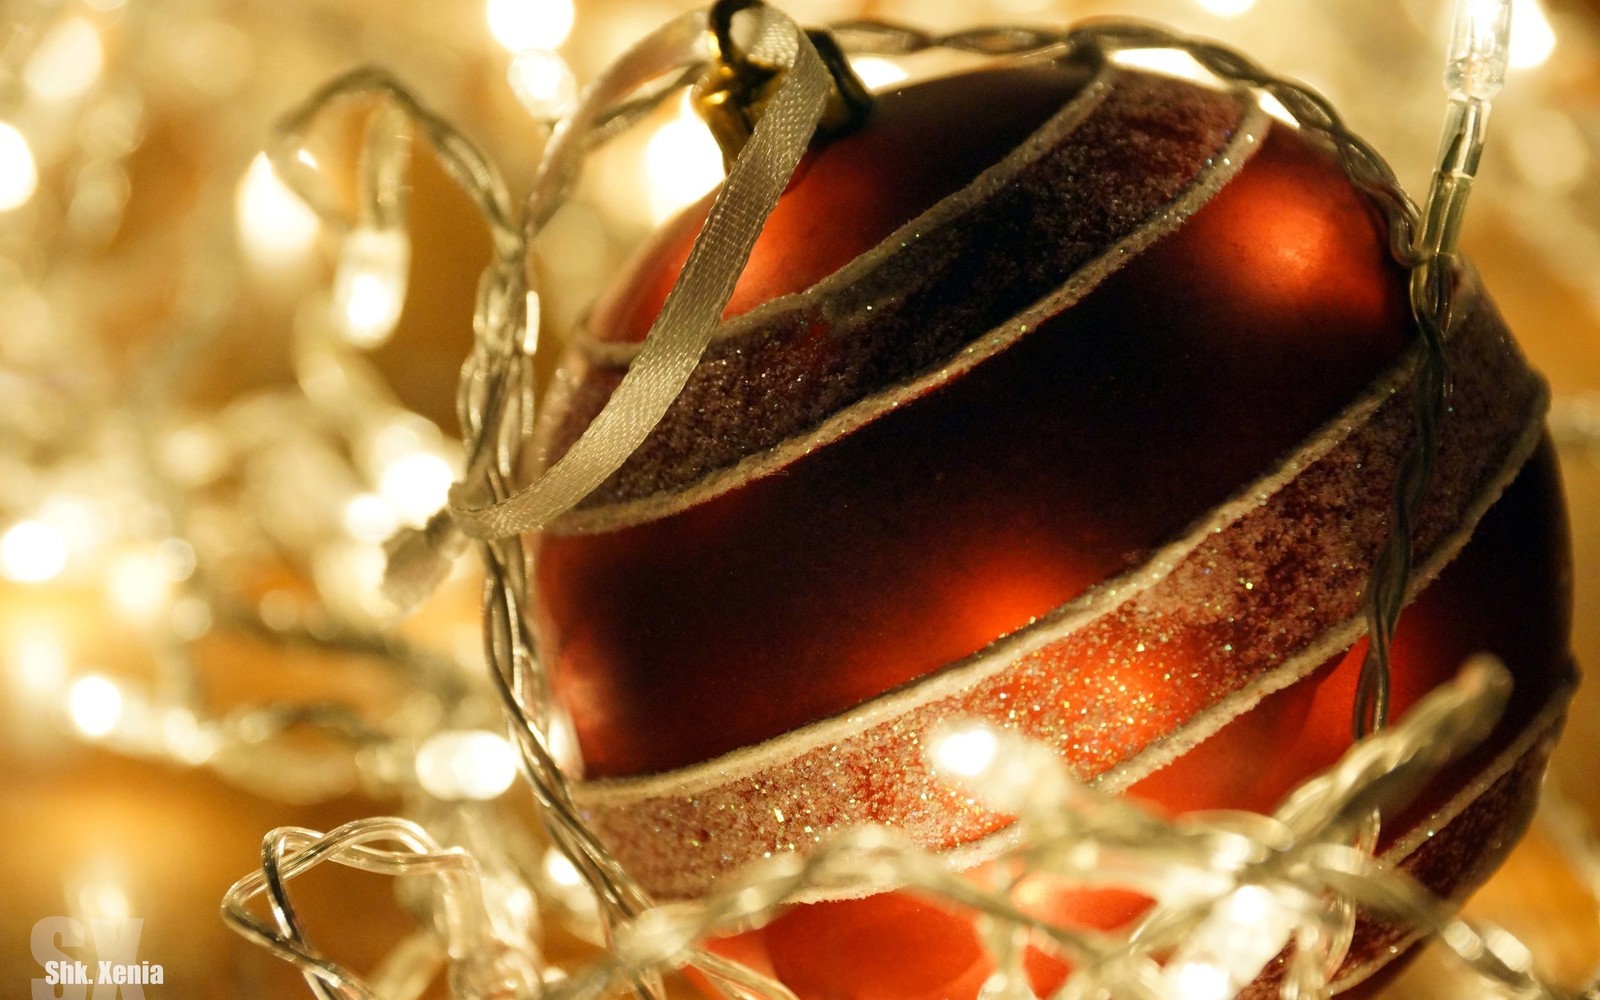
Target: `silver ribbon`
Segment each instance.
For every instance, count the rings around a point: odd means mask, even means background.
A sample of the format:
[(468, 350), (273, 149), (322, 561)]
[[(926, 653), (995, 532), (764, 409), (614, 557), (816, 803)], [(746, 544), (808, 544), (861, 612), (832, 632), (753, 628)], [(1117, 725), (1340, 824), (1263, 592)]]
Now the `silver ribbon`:
[[(662, 418), (700, 361), (761, 230), (807, 148), (822, 113), (829, 86), (828, 73), (810, 41), (789, 18), (770, 8), (763, 8), (758, 48), (791, 57), (792, 64), (745, 147), (738, 155), (679, 276), (631, 368), (597, 417), (561, 459), (516, 493), (497, 502), (474, 505), (475, 483), (461, 483), (452, 489), (448, 515), (463, 532), (475, 538), (503, 538), (539, 528), (572, 508), (620, 467)], [(536, 186), (529, 224), (537, 226), (551, 211), (582, 153), (588, 129), (619, 99), (659, 73), (703, 59), (704, 14), (679, 18), (644, 40), (589, 89), (574, 116), (553, 143)]]

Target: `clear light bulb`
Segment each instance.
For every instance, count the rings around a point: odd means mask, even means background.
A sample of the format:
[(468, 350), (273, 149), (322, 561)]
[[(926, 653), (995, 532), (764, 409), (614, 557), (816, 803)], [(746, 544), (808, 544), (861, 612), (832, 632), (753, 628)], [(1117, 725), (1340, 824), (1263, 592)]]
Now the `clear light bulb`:
[(1453, 98), (1484, 101), (1493, 99), (1502, 88), (1509, 57), (1509, 40), (1512, 10), (1511, 0), (1457, 0), (1452, 27), (1445, 81), (1446, 87)]

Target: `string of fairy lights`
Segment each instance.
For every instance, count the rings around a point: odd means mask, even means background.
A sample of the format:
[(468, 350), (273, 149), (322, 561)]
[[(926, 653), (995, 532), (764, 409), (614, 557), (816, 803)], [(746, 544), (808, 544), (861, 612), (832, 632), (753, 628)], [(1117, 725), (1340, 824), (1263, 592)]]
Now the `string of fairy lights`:
[[(493, 0), (469, 13), (432, 13), (412, 30), (473, 46), (473, 59), (503, 72), (503, 102), (474, 112), (460, 59), (376, 35), (377, 15), (328, 2), (303, 22), (249, 1), (164, 5), (158, 0), (23, 3), (0, 30), (0, 392), (0, 574), (18, 609), (5, 623), (0, 654), (21, 740), (46, 741), (57, 729), (116, 751), (208, 768), (260, 794), (302, 802), (360, 791), (401, 801), (412, 828), (379, 823), (352, 836), (400, 842), (424, 856), (463, 846), (475, 860), (470, 887), (503, 965), (478, 973), (531, 985), (558, 974), (536, 960), (539, 910), (597, 934), (600, 917), (576, 867), (512, 812), (504, 794), (518, 782), (519, 750), (503, 733), (475, 621), (398, 629), (381, 590), (382, 542), (404, 525), (420, 526), (441, 506), (464, 461), (460, 442), (396, 398), (368, 357), (391, 338), (406, 311), (413, 246), (400, 216), (359, 217), (338, 232), (292, 192), (259, 149), (267, 124), (342, 59), (396, 57), (413, 83), (458, 95), (444, 109), (474, 122), (520, 107), (518, 127), (539, 138), (577, 104), (579, 88), (617, 49), (672, 13), (670, 6)], [(546, 333), (568, 330), (634, 239), (722, 179), (722, 155), (685, 104), (673, 99), (613, 146), (534, 244)], [(1510, 67), (1527, 75), (1506, 104), (1523, 103), (1504, 148), (1511, 179), (1497, 197), (1513, 226), (1540, 226), (1534, 243), (1579, 291), (1600, 267), (1600, 202), (1587, 180), (1600, 143), (1600, 110), (1566, 104), (1559, 45), (1593, 42), (1589, 26), (1563, 22), (1535, 0), (1515, 0)], [(1336, 84), (1372, 73), (1358, 47), (1325, 44), (1311, 61), (1284, 54), (1281, 21), (1265, 0), (1152, 0), (1137, 12), (1227, 36), (1272, 64), (1311, 65), (1374, 144), (1426, 164), (1434, 150), (1401, 122), (1434, 119), (1436, 86), (1365, 89), (1421, 93), (1425, 113), (1389, 115), (1389, 126)], [(206, 643), (235, 635), (290, 656), (313, 650), (416, 695), (375, 711), (368, 700), (214, 702)], [(178, 391), (196, 359), (242, 323), (239, 291), (283, 302), (289, 379), (201, 407)], [(305, 35), (331, 20), (362, 26), (361, 43), (254, 83), (246, 78), (254, 27)], [(874, 14), (913, 20), (1008, 20), (1127, 12), (1127, 4), (997, 0), (944, 15), (925, 4), (875, 4)], [(162, 189), (143, 159), (176, 120), (203, 149), (204, 174), (187, 197)], [(1600, 456), (1600, 401), (1582, 396), (1556, 400), (1553, 428), (1569, 454)], [(421, 931), (409, 961), (392, 964), (377, 994), (397, 998), (426, 971), (452, 966), (458, 946)], [(948, 60), (857, 55), (854, 68), (873, 89), (944, 69)], [(641, 947), (633, 962), (573, 980), (572, 996), (673, 964), (683, 949)], [(1310, 35), (1322, 24), (1353, 40), (1374, 29), (1332, 0), (1296, 9)], [(476, 585), (463, 561), (435, 605), (470, 608)], [(1437, 28), (1443, 4), (1407, 0), (1403, 14), (1415, 36)], [(804, 19), (832, 20), (860, 12), (834, 0), (794, 11)], [(1191, 71), (1170, 49), (1127, 54), (1161, 70)], [(131, 335), (123, 328), (130, 299), (160, 316)], [(402, 174), (362, 178), (401, 198)], [(247, 96), (246, 113), (207, 117), (206, 111)], [(681, 926), (708, 927), (729, 916), (711, 908)], [(130, 636), (139, 652), (124, 663), (110, 649)], [(400, 124), (378, 120), (367, 131), (403, 134)], [(165, 294), (139, 300), (159, 272)], [(152, 203), (163, 212), (159, 226), (139, 217)], [(460, 995), (489, 995), (468, 976)]]

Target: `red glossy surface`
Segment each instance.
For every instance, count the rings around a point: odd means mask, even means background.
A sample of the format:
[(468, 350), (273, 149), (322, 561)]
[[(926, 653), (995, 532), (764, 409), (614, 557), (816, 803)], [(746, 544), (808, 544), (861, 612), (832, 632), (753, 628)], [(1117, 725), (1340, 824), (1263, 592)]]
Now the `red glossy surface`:
[[(643, 775), (705, 760), (836, 713), (969, 654), (1131, 564), (1258, 474), (1346, 403), (1398, 354), (1411, 332), (1404, 277), (1388, 256), (1383, 229), (1334, 164), (1291, 131), (1274, 127), (1242, 172), (1190, 221), (1131, 262), (1075, 307), (958, 379), (784, 469), (675, 516), (607, 534), (544, 538), (536, 567), (546, 647), (558, 693), (572, 709), (591, 776)], [(1430, 789), (1415, 815), (1424, 815), (1521, 731), (1565, 677), (1569, 577), (1559, 485), (1546, 447), (1484, 522), (1475, 540), (1405, 615), (1395, 653), (1397, 714), (1482, 647), (1506, 656), (1519, 680), (1511, 711), (1489, 745)], [(872, 129), (816, 155), (763, 236), (730, 313), (810, 284), (979, 167), (974, 149), (950, 141), (993, 123), (908, 100), (918, 126), (903, 132), (892, 103)], [(718, 949), (782, 978), (806, 1000), (973, 997), (989, 971), (964, 916), (892, 894), (795, 908), (765, 929), (719, 942)], [(1270, 808), (1286, 791), (1345, 750), (1359, 647), (1259, 706), (1133, 791), (1167, 809)], [(1443, 857), (1428, 874), (1444, 892), (1469, 885), (1521, 827), (1535, 787), (1524, 782), (1427, 843)], [(599, 337), (637, 339), (664, 295), (695, 223), (669, 229), (628, 283), (596, 311)], [(1137, 914), (1141, 901), (1124, 895), (1086, 897), (1034, 885), (1018, 901), (1063, 922), (1112, 927)], [(1038, 956), (1029, 966), (1042, 985), (1060, 977), (1060, 968)], [(876, 189), (894, 205), (869, 216)]]
[[(1082, 88), (1088, 70), (1071, 65), (1061, 68), (1036, 67), (978, 73), (935, 81), (879, 96), (872, 121), (858, 133), (809, 153), (766, 224), (724, 314), (733, 317), (780, 295), (801, 291), (833, 272), (971, 180), (1021, 142)], [(604, 340), (641, 341), (662, 305), (710, 208), (710, 196), (668, 223), (595, 306), (589, 331)]]
[[(1074, 308), (956, 381), (769, 476), (677, 515), (609, 534), (544, 539), (537, 571), (557, 692), (572, 707), (590, 775), (616, 776), (660, 771), (700, 761), (831, 715), (982, 648), (1130, 564), (1251, 478), (1342, 406), (1399, 352), (1409, 325), (1402, 281), (1368, 208), (1331, 162), (1288, 130), (1275, 128), (1243, 171), (1187, 224), (1130, 263)], [(910, 172), (938, 151), (908, 148), (901, 161)], [(868, 169), (840, 153), (830, 170)], [(806, 180), (822, 178), (820, 160)]]

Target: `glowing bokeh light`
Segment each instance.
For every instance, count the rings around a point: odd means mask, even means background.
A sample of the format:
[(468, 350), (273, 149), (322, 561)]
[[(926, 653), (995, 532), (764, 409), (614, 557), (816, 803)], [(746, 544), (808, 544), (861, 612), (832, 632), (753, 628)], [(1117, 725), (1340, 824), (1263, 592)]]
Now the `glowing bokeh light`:
[(690, 113), (679, 115), (658, 128), (646, 143), (644, 161), (647, 200), (652, 220), (659, 224), (703, 196), (724, 178), (722, 152), (704, 125)]
[(381, 496), (373, 493), (361, 493), (350, 498), (345, 504), (342, 514), (342, 524), (346, 532), (356, 539), (365, 542), (381, 542), (389, 538), (399, 527), (399, 520), (394, 507)]
[(59, 634), (53, 629), (38, 625), (29, 625), (15, 631), (8, 638), (7, 662), (18, 690), (35, 697), (49, 696), (58, 693), (67, 675), (67, 654)]
[(1541, 0), (1514, 0), (1512, 8), (1512, 24), (1510, 37), (1509, 66), (1515, 69), (1529, 69), (1543, 64), (1551, 57), (1557, 42), (1557, 37)]
[(949, 733), (941, 738), (933, 748), (932, 755), (936, 766), (942, 770), (969, 777), (975, 777), (983, 773), (994, 763), (998, 750), (998, 743), (994, 735), (986, 729), (977, 728)]
[(575, 76), (565, 60), (555, 53), (545, 49), (531, 48), (518, 53), (508, 66), (508, 82), (515, 96), (531, 116), (542, 121), (552, 121), (563, 117), (573, 109), (579, 95)]
[(516, 752), (509, 742), (499, 734), (484, 730), (447, 730), (432, 735), (420, 746), (415, 763), (418, 781), (425, 791), (437, 798), (449, 800), (469, 799), (482, 800), (492, 799), (506, 791), (515, 780), (517, 771)]
[(0, 539), (0, 571), (10, 580), (21, 583), (42, 583), (57, 577), (67, 565), (68, 546), (59, 529), (48, 523), (38, 520), (25, 520), (12, 525)]
[(1575, 191), (1590, 174), (1592, 160), (1586, 137), (1572, 117), (1558, 108), (1525, 108), (1509, 125), (1513, 137), (1505, 146), (1519, 170), (1530, 183), (1545, 193), (1559, 195)]
[(27, 203), (34, 193), (38, 182), (38, 171), (31, 147), (21, 133), (9, 123), (0, 120), (0, 211), (11, 211)]
[(64, 494), (58, 494), (47, 499), (38, 510), (37, 520), (50, 526), (58, 532), (70, 556), (84, 556), (92, 553), (105, 541), (117, 519), (117, 513), (107, 501), (88, 497)]
[(351, 233), (345, 241), (336, 278), (333, 298), (335, 319), (344, 338), (354, 346), (365, 348), (377, 347), (391, 336), (397, 325), (404, 307), (410, 258), (410, 243), (405, 233), (398, 229), (360, 228)]
[[(118, 922), (126, 920), (131, 916), (132, 909), (126, 890), (118, 881), (103, 876), (85, 881), (77, 891), (77, 903), (82, 916), (92, 921), (111, 921)], [(121, 991), (125, 996), (128, 991), (127, 987), (122, 987)]]
[(453, 477), (449, 463), (439, 456), (428, 452), (414, 452), (395, 459), (385, 467), (379, 479), (378, 493), (393, 506), (407, 523), (421, 525), (446, 502)]
[(110, 733), (115, 728), (123, 713), (124, 702), (121, 690), (113, 681), (101, 675), (91, 674), (80, 678), (71, 687), (68, 698), (68, 710), (74, 726), (85, 735), (92, 737), (102, 737)]
[(1189, 1000), (1226, 1000), (1233, 995), (1227, 971), (1212, 962), (1187, 962), (1179, 966), (1169, 974), (1174, 988), (1174, 996)]
[(281, 181), (264, 153), (255, 157), (240, 183), (235, 200), (236, 224), (245, 250), (257, 264), (266, 267), (278, 267), (298, 261), (310, 251), (317, 237), (320, 226), (314, 211)]
[(67, 100), (81, 95), (89, 90), (100, 76), (104, 65), (104, 50), (99, 32), (88, 19), (78, 16), (68, 16), (59, 20), (44, 37), (35, 49), (24, 70), (24, 80), (31, 93), (48, 100)]
[(110, 603), (123, 620), (137, 624), (151, 624), (168, 604), (174, 580), (174, 567), (162, 553), (154, 548), (124, 552), (112, 560), (105, 570), (104, 584)]
[(216, 741), (214, 736), (200, 721), (192, 711), (181, 707), (167, 711), (161, 721), (161, 734), (163, 743), (172, 754), (192, 766), (198, 766), (206, 762), (216, 753)]

